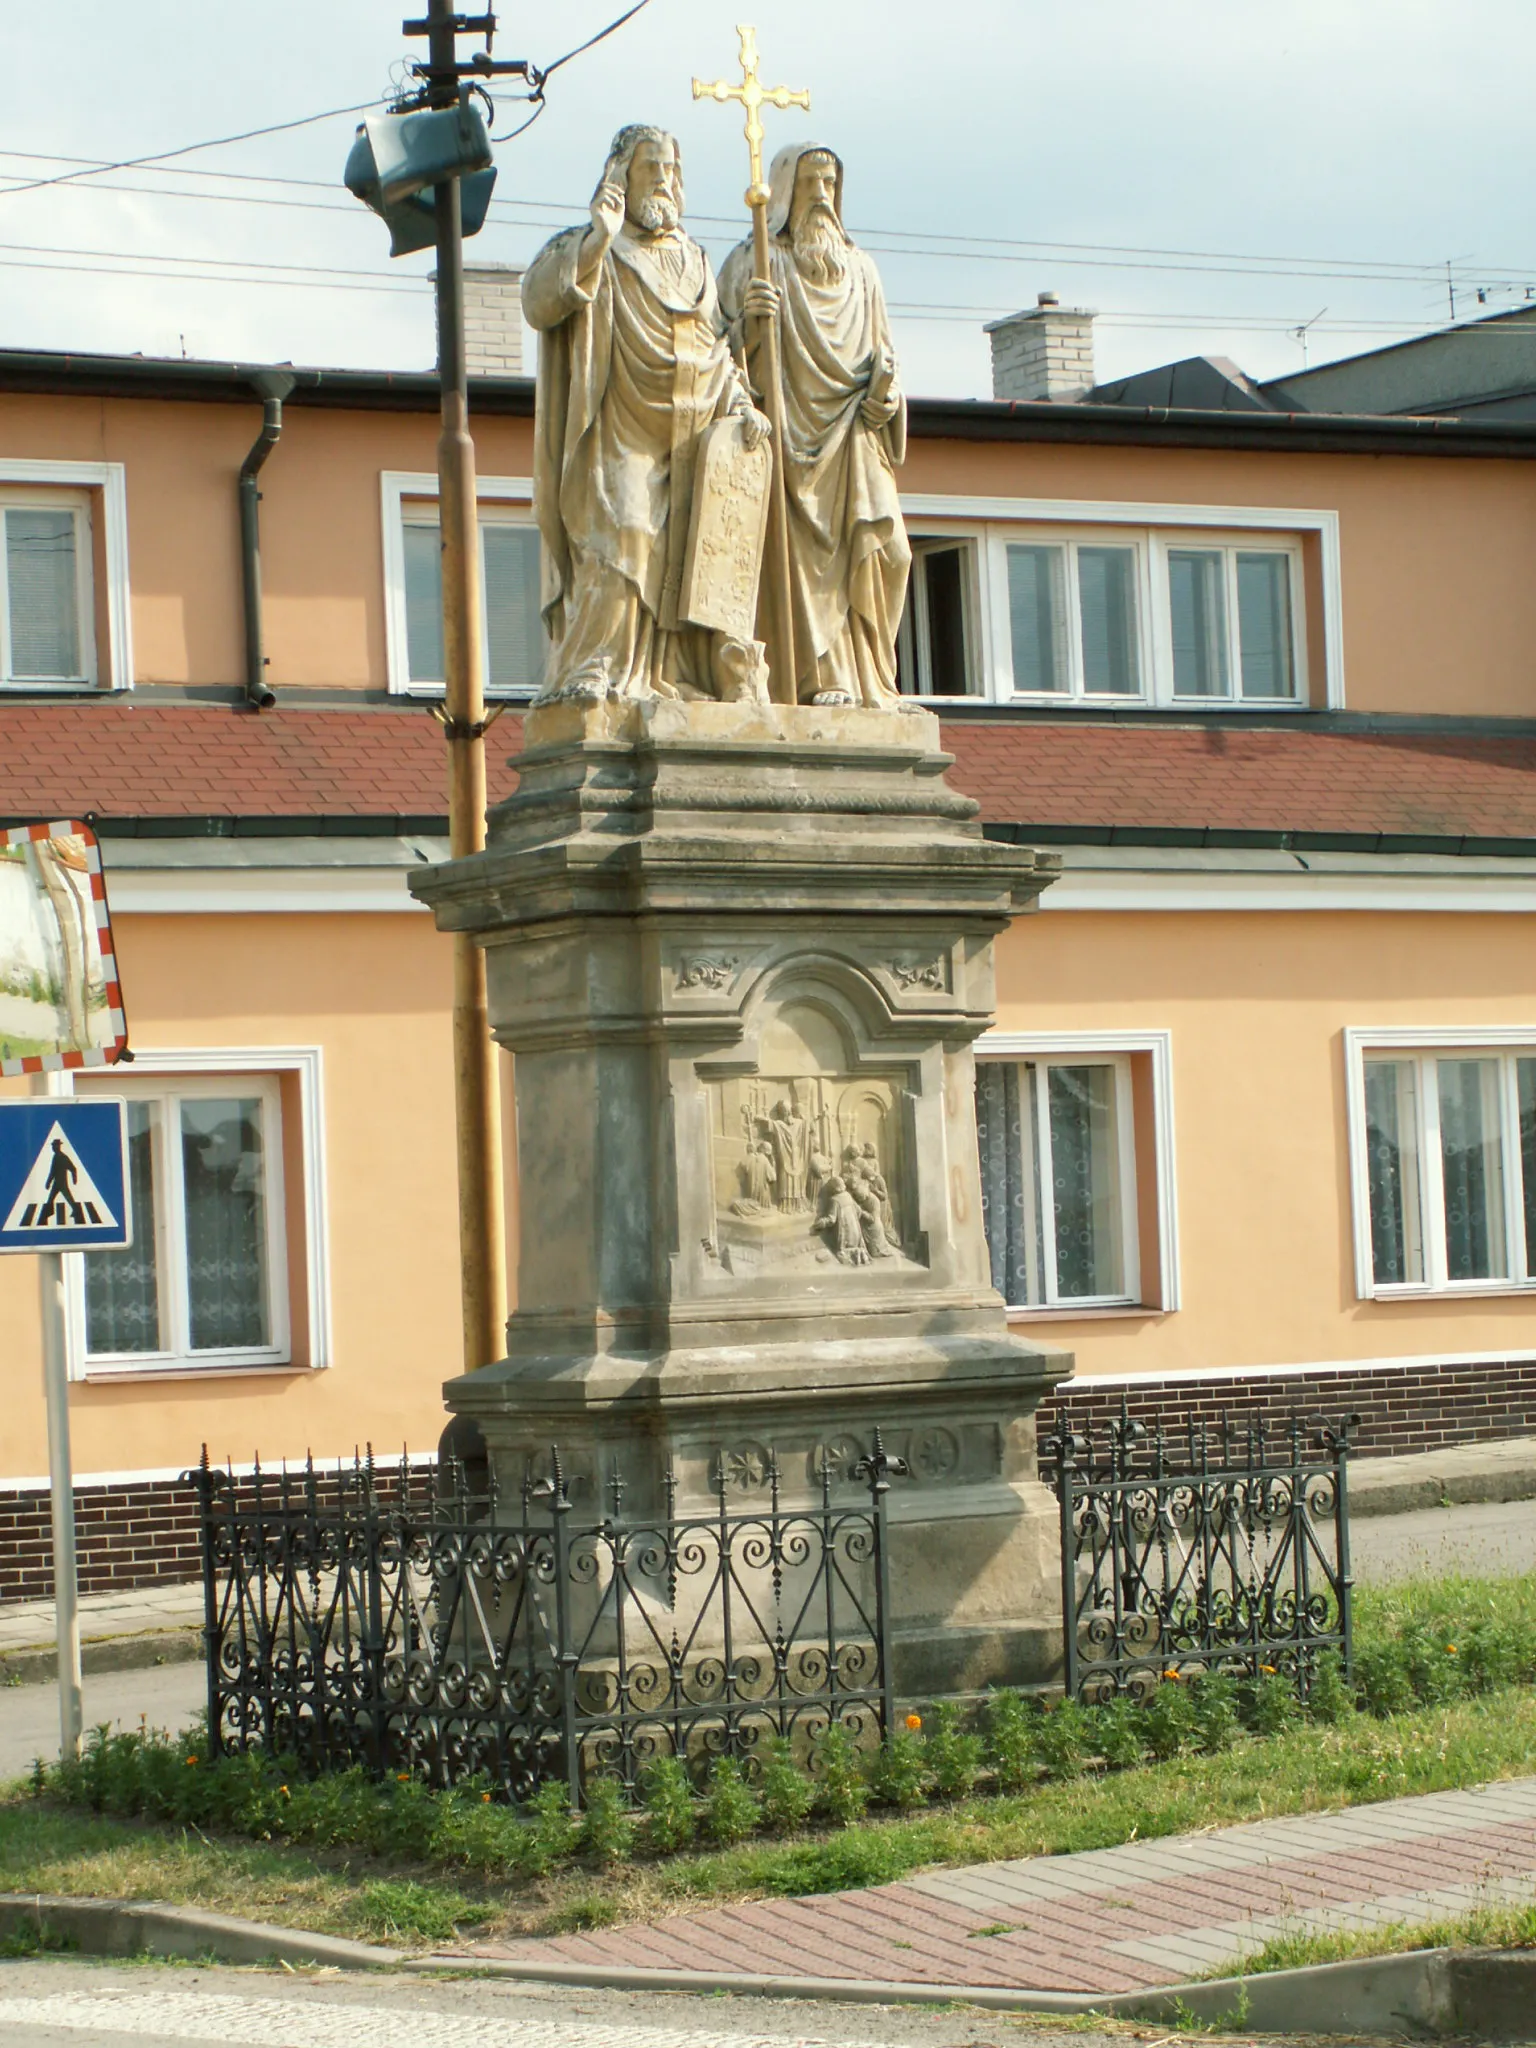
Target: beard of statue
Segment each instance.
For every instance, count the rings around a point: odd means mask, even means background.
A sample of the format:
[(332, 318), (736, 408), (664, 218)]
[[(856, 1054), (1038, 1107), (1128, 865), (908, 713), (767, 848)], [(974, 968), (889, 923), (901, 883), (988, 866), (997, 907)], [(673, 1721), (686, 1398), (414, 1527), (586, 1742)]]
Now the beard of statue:
[(657, 192), (640, 202), (634, 212), (635, 223), (646, 233), (654, 235), (673, 232), (679, 225), (680, 213), (675, 201)]
[(846, 238), (834, 211), (828, 206), (818, 204), (811, 207), (792, 225), (793, 258), (802, 275), (821, 286), (841, 282), (847, 267)]

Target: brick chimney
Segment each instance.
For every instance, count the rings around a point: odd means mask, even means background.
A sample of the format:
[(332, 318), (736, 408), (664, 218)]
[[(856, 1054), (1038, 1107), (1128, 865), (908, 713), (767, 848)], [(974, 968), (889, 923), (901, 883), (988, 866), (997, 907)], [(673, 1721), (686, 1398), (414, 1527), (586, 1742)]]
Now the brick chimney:
[(1094, 315), (1085, 309), (1061, 307), (1055, 292), (1041, 291), (1036, 308), (987, 324), (992, 350), (993, 395), (996, 400), (1073, 402), (1082, 399), (1095, 382), (1092, 328)]
[(523, 339), (520, 291), (522, 268), (505, 264), (466, 265), (464, 272), (466, 357), (470, 376), (511, 376), (523, 374)]

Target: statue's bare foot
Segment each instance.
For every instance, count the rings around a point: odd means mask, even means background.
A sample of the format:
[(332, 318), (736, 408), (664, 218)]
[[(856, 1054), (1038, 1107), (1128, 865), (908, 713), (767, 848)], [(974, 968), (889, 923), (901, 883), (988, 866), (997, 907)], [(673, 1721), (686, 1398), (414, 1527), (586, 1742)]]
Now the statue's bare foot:
[(828, 690), (815, 693), (809, 701), (813, 707), (852, 707), (855, 701), (851, 693), (841, 690)]

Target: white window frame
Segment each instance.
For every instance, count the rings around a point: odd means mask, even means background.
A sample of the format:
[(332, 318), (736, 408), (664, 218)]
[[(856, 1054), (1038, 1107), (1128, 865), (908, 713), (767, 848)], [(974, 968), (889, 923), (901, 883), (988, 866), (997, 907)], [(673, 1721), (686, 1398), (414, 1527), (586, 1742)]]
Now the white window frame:
[[(404, 538), (407, 505), (421, 504), (438, 507), (440, 483), (436, 474), (386, 471), (381, 472), (383, 562), (386, 627), (387, 688), (390, 694), (431, 699), (442, 697), (445, 686), (439, 682), (413, 682), (410, 676)], [(509, 523), (532, 525), (532, 479), (512, 477), (478, 477), (477, 482), (477, 514), (482, 515), (486, 507), (507, 509)], [(528, 701), (530, 690), (487, 686), (486, 695), (500, 701)]]
[[(1321, 569), (1323, 704), (1341, 710), (1345, 703), (1340, 516), (1335, 510), (907, 494), (901, 504), (911, 534), (974, 540), (978, 581), (978, 693), (989, 701), (1066, 709), (1143, 708), (1210, 711), (1304, 712), (1312, 707), (1303, 547), (1309, 535), (1318, 541)], [(1142, 690), (1138, 696), (1014, 692), (1006, 548), (1009, 542), (1059, 544), (1065, 539), (1079, 543), (1132, 545), (1138, 548)], [(1170, 544), (1293, 552), (1291, 593), (1296, 694), (1293, 698), (1243, 698), (1238, 692), (1240, 669), (1233, 667), (1233, 694), (1225, 698), (1174, 697), (1165, 551)], [(1228, 631), (1236, 648), (1236, 601), (1228, 601)], [(1069, 590), (1068, 629), (1074, 643), (1079, 630)]]
[[(1177, 533), (1163, 528), (1148, 535), (1152, 564), (1150, 581), (1154, 651), (1153, 669), (1154, 699), (1159, 705), (1183, 710), (1228, 709), (1258, 711), (1306, 709), (1310, 701), (1306, 637), (1303, 548), (1299, 537), (1287, 534), (1246, 535), (1220, 529)], [(1222, 553), (1229, 692), (1224, 698), (1175, 693), (1175, 683), (1169, 554), (1188, 550)], [(1244, 697), (1241, 688), (1240, 621), (1238, 607), (1237, 555), (1250, 552), (1284, 555), (1288, 559), (1293, 693), (1288, 697)]]
[[(1122, 1077), (1117, 1083), (1119, 1162), (1126, 1294), (1112, 1298), (1070, 1298), (1033, 1305), (1008, 1304), (1009, 1322), (1114, 1315), (1157, 1315), (1178, 1312), (1181, 1302), (1172, 1075), (1172, 1034), (1166, 1030), (1069, 1032), (1022, 1032), (991, 1030), (979, 1037), (974, 1048), (977, 1065), (994, 1060), (1031, 1060), (1061, 1064), (1111, 1063)], [(1140, 1248), (1140, 1174), (1153, 1174), (1158, 1241), (1158, 1304), (1143, 1302)], [(1130, 1059), (1132, 1055), (1148, 1055), (1152, 1082), (1153, 1158), (1137, 1162)]]
[[(66, 1254), (66, 1352), (71, 1380), (198, 1378), (222, 1375), (323, 1370), (333, 1359), (323, 1105), (323, 1058), (320, 1046), (185, 1049), (137, 1048), (131, 1071), (109, 1070), (89, 1076), (80, 1090), (73, 1070), (45, 1075), (47, 1094), (69, 1097), (79, 1093), (152, 1095), (187, 1083), (187, 1092), (217, 1095), (261, 1083), (279, 1112), (279, 1138), (269, 1161), (268, 1231), (273, 1343), (256, 1350), (125, 1355), (117, 1359), (86, 1353), (84, 1254)], [(302, 1197), (306, 1277), (307, 1366), (293, 1365), (287, 1249), (289, 1207), (296, 1193)], [(299, 1190), (285, 1185), (279, 1083), (284, 1074), (297, 1077), (301, 1170)]]
[[(1536, 1026), (1475, 1029), (1394, 1027), (1385, 1029), (1347, 1027), (1343, 1035), (1356, 1295), (1359, 1300), (1443, 1299), (1536, 1293), (1536, 1272), (1526, 1271), (1518, 1112), (1513, 1075), (1514, 1057), (1536, 1057)], [(1500, 1056), (1500, 1136), (1502, 1148), (1507, 1277), (1453, 1281), (1446, 1275), (1443, 1177), (1440, 1158), (1438, 1096), (1423, 1085), (1423, 1066), (1441, 1056)], [(1421, 1062), (1415, 1109), (1425, 1276), (1420, 1281), (1376, 1282), (1370, 1218), (1365, 1065), (1370, 1055)]]
[(906, 632), (907, 610), (898, 629), (898, 648), (905, 637), (919, 685), (912, 698), (937, 705), (985, 701), (991, 693), (988, 686), (992, 668), (990, 606), (987, 597), (985, 576), (986, 537), (983, 529), (909, 530), (914, 556), (914, 572), (919, 548), (923, 542), (962, 547), (962, 615), (967, 644), (969, 688), (964, 693), (936, 695), (931, 688), (931, 658), (928, 629), (926, 579), (912, 578), (911, 633)]
[[(131, 690), (133, 678), (127, 530), (126, 466), (115, 463), (0, 457), (0, 503), (85, 504), (86, 547), (77, 558), (83, 566), (79, 584), (81, 647), (86, 656), (86, 679), (62, 682), (0, 680), (0, 695), (79, 694), (104, 688), (114, 691)], [(99, 494), (105, 579), (106, 649), (98, 645), (95, 552), (90, 514), (92, 494)]]

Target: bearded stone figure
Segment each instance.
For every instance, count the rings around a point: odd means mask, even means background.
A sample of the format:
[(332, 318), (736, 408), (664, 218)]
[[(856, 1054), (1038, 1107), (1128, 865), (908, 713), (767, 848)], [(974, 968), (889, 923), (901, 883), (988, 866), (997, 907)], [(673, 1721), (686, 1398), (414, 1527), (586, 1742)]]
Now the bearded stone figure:
[(701, 441), (712, 422), (739, 415), (744, 445), (753, 449), (769, 432), (730, 353), (711, 268), (701, 249), (682, 229), (682, 171), (676, 140), (660, 128), (633, 124), (617, 134), (590, 209), (590, 223), (557, 234), (534, 259), (521, 284), (524, 315), (540, 334), (534, 488), (544, 559), (543, 611), (552, 644), (542, 697), (730, 696), (754, 653), (679, 617), (679, 600)]
[(842, 225), (843, 166), (836, 153), (822, 146), (804, 143), (781, 150), (771, 166), (769, 216), (772, 282), (754, 279), (751, 241), (734, 249), (720, 273), (720, 299), (736, 346), (757, 389), (762, 389), (754, 339), (763, 318), (778, 320), (785, 404), (785, 476), (789, 515), (792, 594), (797, 650), (796, 700), (893, 710), (917, 708), (896, 692), (896, 646), (911, 562), (894, 473), (905, 457), (906, 418), (882, 287), (873, 261), (850, 241)]

